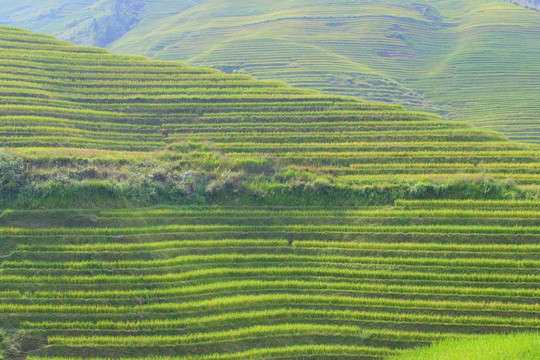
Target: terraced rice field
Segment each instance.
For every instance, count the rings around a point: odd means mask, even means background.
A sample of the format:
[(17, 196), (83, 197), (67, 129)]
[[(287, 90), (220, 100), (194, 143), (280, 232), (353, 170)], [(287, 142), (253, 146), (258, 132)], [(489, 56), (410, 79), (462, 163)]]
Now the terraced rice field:
[[(42, 200), (60, 188), (73, 188), (72, 194), (126, 193), (133, 198), (150, 198), (163, 190), (172, 172), (185, 193), (196, 192), (182, 181), (186, 170), (196, 169), (207, 173), (200, 202), (215, 202), (209, 184), (224, 174), (236, 173), (243, 177), (243, 191), (253, 203), (265, 198), (271, 203), (291, 204), (290, 195), (306, 189), (314, 196), (292, 201), (314, 202), (328, 191), (338, 198), (364, 202), (390, 203), (396, 198), (437, 197), (513, 198), (530, 196), (538, 191), (540, 162), (539, 146), (510, 142), (500, 133), (473, 129), (465, 123), (442, 121), (438, 115), (407, 111), (397, 105), (366, 103), (351, 98), (322, 95), (314, 91), (297, 89), (276, 81), (255, 81), (246, 75), (226, 75), (213, 70), (188, 67), (182, 63), (150, 61), (141, 57), (112, 55), (101, 49), (76, 47), (49, 37), (3, 26), (0, 30), (3, 41), (0, 54), (0, 144), (24, 160), (27, 176), (34, 185), (21, 192)], [(143, 195), (130, 195), (135, 185), (140, 191)], [(67, 204), (63, 201), (52, 202), (55, 206)]]
[[(518, 6), (490, 0), (428, 1), (317, 1), (275, 1), (270, 4), (264, 1), (214, 1), (205, 2), (182, 13), (161, 17), (159, 24), (152, 24), (152, 17), (108, 47), (113, 51), (144, 54), (157, 59), (173, 59), (186, 60), (191, 64), (247, 73), (261, 79), (278, 79), (299, 87), (315, 88), (326, 93), (358, 96), (366, 100), (399, 103), (411, 109), (427, 109), (444, 114), (446, 119), (469, 122), (479, 127), (500, 131), (517, 141), (540, 142), (539, 108), (536, 99), (540, 74), (537, 60), (539, 56), (540, 13)], [(158, 45), (149, 48), (148, 42)]]
[[(522, 201), (399, 201), (396, 206), (352, 209), (191, 207), (120, 210), (49, 212), (49, 218), (92, 218), (92, 227), (59, 227), (53, 222), (30, 228), (1, 227), (1, 240), (4, 245), (0, 276), (0, 323), (7, 332), (20, 331), (15, 341), (31, 359), (78, 357), (120, 358), (170, 356), (193, 359), (230, 359), (303, 357), (379, 359), (405, 349), (448, 338), (461, 338), (483, 333), (521, 332), (540, 329), (538, 300), (540, 280), (537, 271), (540, 261), (540, 208), (538, 202)], [(40, 212), (16, 211), (2, 216), (5, 225), (37, 216)]]
[(254, 80), (244, 75), (227, 75), (174, 62), (155, 62), (139, 57), (112, 55), (100, 49), (75, 47), (49, 37), (0, 26), (3, 43), (0, 49), (0, 161), (11, 164), (15, 179), (0, 183), (0, 192), (17, 186), (17, 197), (2, 196), (0, 222), (0, 332), (5, 332), (5, 359), (98, 358), (185, 358), (189, 359), (328, 358), (381, 359), (411, 347), (483, 333), (539, 330), (539, 201), (540, 153), (535, 145), (510, 142), (500, 133), (473, 129), (468, 124), (444, 121), (432, 114), (405, 111), (401, 106), (371, 103), (289, 87), (279, 82)]
[(465, 357), (470, 360), (490, 359), (499, 360), (509, 359), (534, 360), (540, 358), (540, 347), (538, 346), (539, 334), (515, 333), (516, 334), (506, 335), (496, 334), (479, 336), (466, 339), (448, 339), (429, 347), (417, 349), (411, 349), (388, 359), (391, 360), (407, 360), (411, 359), (420, 360), (437, 359), (454, 360), (461, 359)]
[[(212, 67), (228, 72), (247, 73), (261, 79), (283, 80), (294, 86), (315, 89), (331, 94), (358, 96), (365, 100), (398, 103), (413, 109), (436, 111), (455, 121), (467, 121), (479, 127), (500, 131), (515, 140), (540, 143), (538, 88), (540, 81), (539, 53), (540, 13), (504, 0), (442, 0), (438, 1), (372, 0), (309, 0), (285, 1), (201, 0), (195, 1), (162, 0), (121, 2), (115, 0), (95, 1), (21, 0), (15, 4), (10, 0), (0, 0), (0, 22), (52, 34), (79, 44), (99, 44), (115, 52), (146, 55), (152, 58), (183, 60), (193, 65)], [(122, 29), (120, 21), (132, 21), (131, 25)]]

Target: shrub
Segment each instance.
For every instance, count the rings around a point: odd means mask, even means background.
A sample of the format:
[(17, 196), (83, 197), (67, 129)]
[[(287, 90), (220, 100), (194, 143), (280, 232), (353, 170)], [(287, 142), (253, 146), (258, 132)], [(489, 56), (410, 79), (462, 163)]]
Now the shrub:
[(185, 191), (188, 197), (194, 198), (203, 197), (206, 191), (207, 183), (207, 178), (205, 174), (201, 172), (192, 170), (187, 170), (180, 173), (178, 181), (180, 188)]
[(0, 150), (0, 195), (7, 196), (16, 194), (24, 184), (26, 176), (25, 164), (22, 158), (6, 150)]
[(241, 172), (232, 172), (228, 171), (228, 172), (223, 173), (214, 180), (207, 185), (206, 189), (206, 193), (211, 196), (216, 195), (222, 192), (234, 193), (238, 193), (242, 186), (242, 182), (245, 175)]

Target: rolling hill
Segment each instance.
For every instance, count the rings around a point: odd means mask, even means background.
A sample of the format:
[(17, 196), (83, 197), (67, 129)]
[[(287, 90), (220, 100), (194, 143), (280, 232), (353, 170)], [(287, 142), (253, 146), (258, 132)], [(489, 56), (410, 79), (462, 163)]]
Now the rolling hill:
[(466, 121), (480, 127), (501, 131), (513, 139), (534, 142), (540, 141), (540, 106), (538, 101), (540, 77), (539, 51), (540, 13), (506, 2), (489, 0), (431, 1), (370, 1), (330, 0), (310, 1), (253, 1), (219, 0), (183, 1), (157, 0), (142, 2), (115, 0), (65, 2), (25, 0), (14, 5), (11, 1), (2, 0), (0, 4), (0, 22), (49, 33), (79, 44), (106, 46), (114, 52), (140, 54), (156, 59), (177, 59), (199, 66), (212, 67), (228, 72), (248, 73), (262, 79), (283, 80), (294, 86), (314, 88), (327, 93), (358, 96), (366, 100), (399, 103), (411, 109), (436, 111), (451, 120)]
[(438, 115), (404, 110), (400, 105), (373, 103), (291, 87), (277, 81), (257, 81), (246, 75), (229, 74), (172, 61), (152, 61), (143, 57), (111, 54), (101, 48), (77, 47), (54, 38), (11, 27), (0, 27), (0, 333), (4, 339), (0, 348), (6, 360), (97, 359), (251, 359), (256, 358), (379, 359), (445, 339), (468, 339), (476, 334), (538, 331), (540, 323), (538, 316), (540, 209), (539, 205), (540, 151), (537, 145), (510, 142), (500, 133), (473, 128), (467, 123), (443, 121)]

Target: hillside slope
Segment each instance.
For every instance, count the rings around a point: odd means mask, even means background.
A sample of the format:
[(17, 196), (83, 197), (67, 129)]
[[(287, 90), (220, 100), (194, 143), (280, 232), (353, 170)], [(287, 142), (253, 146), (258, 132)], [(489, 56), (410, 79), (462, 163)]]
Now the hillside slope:
[(325, 202), (340, 199), (352, 203), (389, 203), (395, 198), (420, 197), (531, 197), (540, 182), (538, 146), (510, 142), (498, 133), (473, 129), (463, 123), (442, 121), (437, 115), (406, 111), (397, 105), (366, 103), (350, 98), (322, 95), (317, 92), (292, 88), (280, 82), (256, 81), (245, 75), (226, 75), (215, 70), (192, 68), (177, 62), (154, 62), (141, 57), (112, 55), (99, 48), (76, 47), (47, 36), (2, 27), (0, 62), (0, 146), (13, 149), (0, 154), (6, 174), (17, 174), (1, 181), (6, 193), (18, 198), (2, 198), (3, 203), (30, 205), (35, 201), (59, 205), (71, 197), (88, 206), (88, 197), (111, 193), (120, 198), (135, 198), (143, 203), (180, 201), (213, 202), (241, 187), (244, 198), (233, 201), (261, 202)]
[(115, 52), (140, 54), (159, 59), (174, 59), (187, 61), (192, 64), (217, 68), (226, 71), (252, 74), (258, 78), (283, 80), (294, 86), (314, 88), (329, 93), (359, 96), (365, 100), (391, 102), (407, 105), (413, 109), (429, 109), (444, 114), (447, 119), (471, 122), (478, 126), (502, 131), (513, 139), (540, 142), (540, 106), (538, 88), (540, 81), (540, 13), (520, 6), (494, 0), (426, 1), (348, 1), (250, 1), (225, 0), (189, 1), (154, 0), (141, 7), (135, 3), (118, 0), (82, 1), (63, 6), (63, 2), (46, 2), (28, 7), (19, 6), (15, 10), (12, 2), (3, 0), (0, 4), (0, 22), (50, 33), (80, 44), (106, 45)]
[(465, 123), (442, 121), (438, 115), (407, 111), (396, 105), (371, 103), (294, 88), (275, 81), (256, 81), (245, 75), (227, 75), (211, 69), (195, 68), (176, 62), (151, 61), (143, 57), (115, 55), (98, 48), (77, 47), (51, 37), (0, 26), (0, 332), (5, 339), (0, 348), (5, 360), (98, 359), (206, 360), (282, 358), (295, 359), (379, 359), (440, 340), (469, 338), (473, 334), (540, 330), (539, 220), (540, 152), (537, 145), (511, 142), (499, 133), (475, 129)]
[(40, 32), (53, 34), (65, 40), (84, 45), (105, 47), (123, 36), (136, 27), (143, 27), (147, 21), (155, 21), (160, 18), (179, 13), (199, 3), (191, 0), (181, 1), (169, 1), (165, 3), (161, 1), (123, 0), (91, 0), (69, 1), (46, 0), (42, 1), (30, 0), (23, 0), (18, 2), (6, 1), (0, 1), (0, 23), (21, 27)]
[[(478, 334), (539, 331), (539, 259), (540, 214), (538, 202), (480, 201), (436, 202), (400, 202), (396, 207), (342, 208), (288, 208), (184, 207), (168, 209), (13, 211), (1, 217), (0, 237), (0, 329), (7, 332), (6, 360), (131, 359), (204, 360), (293, 359), (353, 359), (380, 360), (410, 347), (420, 347), (446, 339), (464, 339), (467, 346)], [(535, 340), (512, 343), (512, 354), (526, 354)], [(500, 360), (523, 360), (527, 357), (505, 357)], [(455, 359), (473, 359), (463, 354)]]

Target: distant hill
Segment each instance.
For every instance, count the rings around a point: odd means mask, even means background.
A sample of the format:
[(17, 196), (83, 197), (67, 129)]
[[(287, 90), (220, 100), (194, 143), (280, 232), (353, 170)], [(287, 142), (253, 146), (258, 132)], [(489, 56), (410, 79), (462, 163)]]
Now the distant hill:
[(63, 39), (81, 45), (106, 47), (116, 40), (120, 39), (130, 31), (141, 24), (145, 17), (150, 14), (157, 16), (166, 16), (183, 11), (197, 3), (189, 1), (167, 1), (168, 13), (161, 13), (157, 7), (150, 7), (148, 2), (141, 0), (94, 0), (68, 1), (46, 0), (42, 1), (28, 0), (23, 0), (18, 2), (6, 1), (0, 1), (0, 22), (6, 24), (22, 27), (41, 32), (53, 34)]
[(426, 109), (444, 114), (447, 119), (468, 121), (478, 126), (501, 131), (513, 139), (540, 142), (540, 107), (538, 85), (540, 81), (540, 13), (503, 1), (484, 0), (400, 1), (343, 0), (255, 1), (225, 0), (178, 1), (169, 0), (137, 1), (116, 0), (46, 1), (24, 0), (16, 2), (0, 0), (0, 22), (56, 35), (77, 44), (105, 46), (115, 52), (140, 54), (157, 59), (173, 59), (186, 61), (191, 64), (215, 68), (228, 72), (248, 73), (258, 78), (283, 80), (294, 86), (315, 88), (327, 93), (358, 96), (369, 101), (395, 102), (413, 109)]
[(516, 3), (540, 10), (540, 0), (516, 0), (515, 3)]

